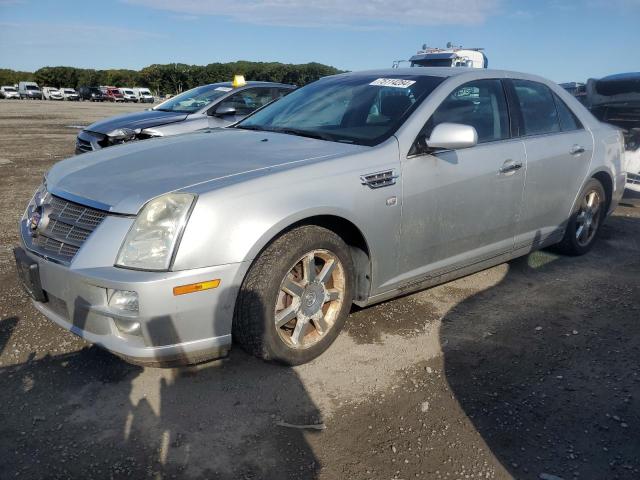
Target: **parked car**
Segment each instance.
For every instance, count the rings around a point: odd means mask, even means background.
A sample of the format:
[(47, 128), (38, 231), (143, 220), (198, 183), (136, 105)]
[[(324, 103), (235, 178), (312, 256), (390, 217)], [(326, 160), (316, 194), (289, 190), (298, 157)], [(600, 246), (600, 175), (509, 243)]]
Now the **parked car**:
[(567, 82), (558, 84), (579, 100), (582, 104), (586, 104), (586, 84), (579, 82)]
[(140, 103), (152, 103), (155, 101), (154, 97), (151, 92), (148, 88), (133, 88), (132, 90), (137, 97)]
[(54, 87), (42, 87), (42, 95), (44, 100), (64, 100), (64, 96), (60, 90)]
[(90, 125), (78, 134), (76, 145), (76, 154), (130, 141), (185, 133), (209, 127), (223, 127), (236, 122), (260, 107), (280, 97), (295, 88), (294, 86), (267, 82), (247, 82), (245, 86), (234, 89), (229, 81), (197, 87), (174, 97), (148, 110), (113, 117)]
[(0, 98), (7, 99), (19, 99), (20, 97), (19, 93), (18, 92), (15, 87), (11, 86), (4, 86), (0, 87)]
[(19, 95), (21, 99), (42, 99), (42, 93), (38, 85), (34, 82), (23, 81), (19, 82), (18, 91)]
[(82, 86), (79, 90), (79, 95), (81, 100), (86, 100), (94, 102), (102, 102), (106, 100), (106, 97), (98, 87), (94, 87)]
[(135, 94), (133, 90), (129, 88), (119, 88), (118, 90), (122, 95), (124, 99), (125, 102), (132, 102), (136, 103), (138, 102), (138, 98)]
[(627, 173), (627, 179), (626, 188), (636, 192), (640, 192), (640, 72), (613, 75), (600, 79), (590, 79), (587, 84), (587, 102), (591, 111), (599, 120), (613, 125), (623, 130), (625, 143), (625, 169)]
[(125, 102), (125, 99), (121, 92), (120, 92), (118, 88), (112, 87), (108, 87), (103, 90), (103, 92), (107, 101), (116, 102)]
[[(338, 335), (354, 302), (363, 307), (475, 272), (550, 245), (570, 255), (581, 255), (592, 249), (603, 221), (619, 202), (626, 178), (621, 170), (622, 136), (618, 130), (595, 119), (576, 99), (554, 83), (535, 76), (511, 72), (455, 68), (415, 68), (340, 74), (304, 86), (230, 127), (128, 144), (65, 160), (53, 166), (31, 200), (20, 223), (21, 245), (15, 252), (19, 273), (38, 310), (59, 325), (127, 359), (154, 364), (201, 361), (227, 353), (233, 339), (255, 356), (288, 364), (305, 363), (326, 350)], [(193, 93), (169, 105), (192, 104)]]
[(79, 95), (77, 91), (75, 89), (66, 87), (65, 88), (61, 88), (60, 90), (64, 98), (64, 100), (71, 101), (79, 101)]

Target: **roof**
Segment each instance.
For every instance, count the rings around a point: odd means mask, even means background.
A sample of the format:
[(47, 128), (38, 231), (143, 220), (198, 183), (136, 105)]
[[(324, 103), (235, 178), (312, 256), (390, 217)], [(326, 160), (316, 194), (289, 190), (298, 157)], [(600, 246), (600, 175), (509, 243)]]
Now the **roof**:
[(404, 75), (409, 76), (421, 76), (452, 77), (462, 75), (466, 75), (472, 77), (484, 77), (492, 75), (502, 77), (506, 74), (511, 73), (517, 76), (524, 75), (519, 73), (500, 70), (466, 68), (458, 67), (406, 67), (402, 68), (390, 68), (346, 73), (337, 75), (369, 75), (392, 76)]
[[(245, 86), (264, 86), (295, 87), (295, 85), (279, 83), (275, 82), (253, 81), (246, 81)], [(216, 83), (207, 84), (207, 86), (233, 87), (232, 82), (218, 82)], [(241, 86), (237, 88), (242, 88)]]
[(632, 80), (636, 80), (640, 79), (640, 72), (630, 72), (626, 73), (622, 73), (610, 75), (599, 79), (599, 81), (619, 81)]
[(442, 52), (438, 53), (429, 53), (417, 54), (413, 56), (409, 59), (410, 61), (430, 59), (428, 60), (442, 60), (459, 58), (457, 54), (453, 52), (447, 52), (443, 53)]

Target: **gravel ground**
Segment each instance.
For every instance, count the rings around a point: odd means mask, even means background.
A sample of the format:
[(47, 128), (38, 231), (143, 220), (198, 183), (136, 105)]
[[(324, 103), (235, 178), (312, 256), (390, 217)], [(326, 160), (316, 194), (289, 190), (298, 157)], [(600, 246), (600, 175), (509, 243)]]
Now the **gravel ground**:
[[(73, 152), (76, 128), (106, 116), (146, 108), (138, 105), (0, 101), (0, 310), (0, 478), (61, 478), (368, 479), (417, 478), (468, 479), (640, 479), (640, 197), (628, 197), (604, 226), (598, 246), (586, 257), (569, 258), (542, 251), (445, 285), (352, 313), (346, 328), (328, 352), (310, 364), (294, 368), (263, 364), (235, 348), (228, 359), (196, 368), (154, 369), (130, 365), (61, 329), (39, 315), (17, 286), (10, 248), (18, 242), (16, 224), (30, 195), (49, 166)], [(290, 427), (309, 424), (325, 427), (321, 430)]]

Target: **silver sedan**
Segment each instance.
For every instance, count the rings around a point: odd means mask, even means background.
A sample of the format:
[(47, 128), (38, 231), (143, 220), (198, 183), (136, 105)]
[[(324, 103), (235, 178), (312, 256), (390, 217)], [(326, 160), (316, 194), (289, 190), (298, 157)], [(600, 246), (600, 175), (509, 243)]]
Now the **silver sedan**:
[(552, 82), (530, 75), (490, 70), (411, 68), (344, 74), (325, 78), (293, 92), (229, 128), (121, 145), (58, 162), (49, 172), (27, 208), (20, 225), (22, 245), (14, 251), (22, 281), (41, 313), (82, 337), (132, 361), (161, 365), (202, 361), (226, 354), (234, 340), (255, 356), (288, 364), (305, 363), (329, 348), (343, 326), (353, 303), (365, 306), (466, 275), (548, 246), (570, 255), (581, 255), (591, 250), (605, 217), (617, 206), (626, 182), (620, 165), (624, 142), (619, 131), (596, 120), (580, 103)]

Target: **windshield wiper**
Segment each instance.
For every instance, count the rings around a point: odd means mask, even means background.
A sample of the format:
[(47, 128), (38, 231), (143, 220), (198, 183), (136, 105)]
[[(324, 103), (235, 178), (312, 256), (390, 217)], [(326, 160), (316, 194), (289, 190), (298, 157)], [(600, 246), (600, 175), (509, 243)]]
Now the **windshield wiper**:
[(231, 128), (233, 128), (249, 130), (256, 131), (263, 131), (267, 130), (263, 127), (256, 125), (246, 125), (246, 126), (239, 124), (241, 125), (236, 125)]
[(332, 136), (316, 132), (313, 132), (305, 130), (294, 129), (286, 128), (276, 129), (269, 130), (278, 133), (293, 135), (310, 138), (328, 141), (335, 141)]

